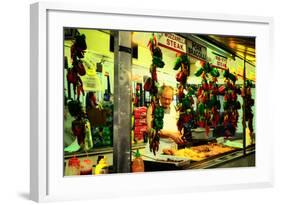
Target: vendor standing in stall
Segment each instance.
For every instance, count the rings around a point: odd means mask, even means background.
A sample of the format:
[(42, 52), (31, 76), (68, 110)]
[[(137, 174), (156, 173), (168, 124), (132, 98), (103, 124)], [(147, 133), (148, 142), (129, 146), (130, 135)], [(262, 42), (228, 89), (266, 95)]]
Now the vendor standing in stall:
[[(161, 129), (160, 134), (160, 140), (159, 149), (156, 155), (158, 155), (162, 153), (164, 148), (165, 149), (177, 149), (178, 145), (184, 144), (184, 141), (183, 141), (181, 132), (178, 130), (177, 123), (179, 117), (179, 113), (177, 112), (175, 107), (172, 103), (174, 94), (174, 88), (171, 86), (163, 85), (160, 89), (158, 95), (159, 93), (160, 104), (164, 109), (164, 117), (163, 121), (164, 121), (163, 129)], [(152, 112), (152, 108), (150, 105), (147, 110), (147, 128), (148, 130), (152, 128), (153, 116)], [(149, 146), (149, 142), (146, 147), (146, 154), (154, 154), (150, 151)]]

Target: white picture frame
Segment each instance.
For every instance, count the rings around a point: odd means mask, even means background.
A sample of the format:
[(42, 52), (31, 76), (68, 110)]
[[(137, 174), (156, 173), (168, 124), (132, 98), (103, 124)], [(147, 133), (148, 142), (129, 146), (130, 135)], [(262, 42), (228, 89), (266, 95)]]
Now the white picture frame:
[[(31, 70), (30, 101), (30, 115), (31, 119), (30, 136), (30, 198), (36, 202), (46, 201), (88, 199), (122, 196), (164, 193), (178, 193), (192, 191), (197, 191), (229, 189), (238, 189), (255, 187), (268, 187), (273, 186), (273, 136), (266, 133), (271, 129), (270, 124), (272, 117), (269, 110), (273, 110), (270, 100), (270, 81), (274, 74), (262, 68), (270, 69), (272, 64), (273, 30), (273, 19), (268, 17), (226, 15), (211, 13), (193, 13), (195, 12), (144, 10), (120, 8), (98, 8), (93, 4), (73, 4), (39, 2), (31, 5), (30, 26), (30, 46), (31, 50), (30, 57)], [(256, 36), (257, 82), (256, 107), (257, 111), (256, 124), (257, 129), (256, 134), (257, 141), (256, 148), (256, 167), (248, 168), (215, 169), (203, 170), (192, 170), (177, 172), (146, 173), (138, 174), (117, 174), (94, 177), (90, 176), (80, 177), (63, 177), (62, 146), (62, 124), (61, 120), (62, 106), (62, 98), (60, 90), (62, 86), (62, 79), (61, 74), (56, 74), (56, 70), (63, 68), (63, 60), (62, 43), (63, 35), (62, 30), (63, 26), (75, 27), (134, 30), (199, 33), (203, 34), (210, 33), (215, 34)]]

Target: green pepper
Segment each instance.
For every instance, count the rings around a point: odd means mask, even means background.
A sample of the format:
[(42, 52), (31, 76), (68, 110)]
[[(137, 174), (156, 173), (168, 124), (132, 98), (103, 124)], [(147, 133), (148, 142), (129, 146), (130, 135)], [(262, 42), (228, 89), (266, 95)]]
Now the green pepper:
[(226, 70), (224, 73), (224, 77), (231, 80), (231, 81), (235, 82), (237, 80), (236, 76), (230, 73), (229, 70)]
[(233, 74), (229, 73), (229, 79), (233, 81), (234, 83), (237, 79), (236, 76)]
[(162, 52), (160, 48), (158, 47), (156, 47), (153, 52), (153, 57), (157, 57), (161, 59), (162, 59)]
[(161, 68), (163, 68), (165, 64), (162, 60), (162, 58), (155, 56), (153, 56), (153, 64), (158, 67)]
[(164, 118), (164, 109), (165, 108), (161, 107), (159, 109), (159, 118)]
[(178, 70), (181, 66), (181, 59), (182, 58), (178, 57), (177, 56), (175, 64), (173, 68), (173, 70)]
[(155, 118), (160, 119), (158, 118), (162, 119), (164, 116), (164, 109), (161, 107), (156, 107), (154, 111), (154, 114)]
[(163, 120), (155, 119), (154, 120), (154, 128), (157, 130), (161, 130), (163, 127)]
[(195, 73), (194, 75), (198, 77), (203, 73), (204, 69), (203, 68), (199, 68)]
[(220, 75), (217, 69), (213, 68), (210, 72), (210, 74), (214, 77), (219, 77)]
[(229, 108), (229, 103), (226, 101), (224, 101), (223, 105), (223, 109), (226, 110)]
[(206, 73), (209, 73), (210, 72), (212, 68), (208, 62), (204, 64), (204, 69)]
[(181, 62), (188, 66), (189, 68), (190, 66), (190, 62), (187, 56), (188, 55), (182, 55), (181, 58)]
[(237, 110), (241, 109), (241, 105), (239, 101), (236, 101), (236, 103), (235, 107)]
[(209, 109), (210, 109), (213, 105), (211, 100), (209, 100), (205, 103), (205, 107)]
[(186, 109), (190, 107), (191, 106), (190, 103), (191, 105), (189, 98), (187, 97), (185, 97), (182, 102), (183, 107)]
[(199, 103), (198, 108), (198, 110), (199, 114), (203, 114), (204, 112), (205, 107), (203, 103)]
[(218, 99), (216, 102), (216, 106), (219, 111), (221, 107), (220, 101)]

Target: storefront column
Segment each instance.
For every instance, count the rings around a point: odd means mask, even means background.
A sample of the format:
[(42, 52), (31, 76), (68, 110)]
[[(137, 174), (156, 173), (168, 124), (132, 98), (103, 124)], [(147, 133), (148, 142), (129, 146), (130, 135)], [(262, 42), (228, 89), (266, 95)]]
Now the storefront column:
[(242, 120), (243, 132), (243, 153), (245, 157), (246, 154), (246, 118), (245, 114), (246, 108), (245, 98), (246, 84), (246, 61), (244, 56), (244, 60), (243, 77), (243, 94), (244, 92), (243, 101), (243, 116)]
[(114, 96), (114, 124), (113, 147), (113, 164), (115, 173), (126, 173), (130, 172), (131, 162), (131, 85), (131, 72), (132, 62), (131, 39), (131, 32), (114, 31), (114, 73), (115, 77)]

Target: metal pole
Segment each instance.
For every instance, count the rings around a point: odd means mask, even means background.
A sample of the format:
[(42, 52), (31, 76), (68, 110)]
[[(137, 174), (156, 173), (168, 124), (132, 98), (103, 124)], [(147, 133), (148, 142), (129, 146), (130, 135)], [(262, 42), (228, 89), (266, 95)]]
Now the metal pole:
[(113, 165), (115, 173), (127, 173), (131, 171), (131, 106), (131, 71), (132, 63), (131, 40), (131, 32), (119, 31), (114, 31), (114, 73), (115, 77), (114, 90), (114, 124), (113, 147)]
[(243, 101), (243, 119), (242, 123), (243, 127), (243, 154), (245, 157), (246, 153), (246, 119), (245, 114), (246, 108), (245, 103), (246, 105), (245, 101), (246, 81), (246, 64), (245, 57), (244, 55), (244, 60), (243, 77), (243, 94), (244, 92)]

